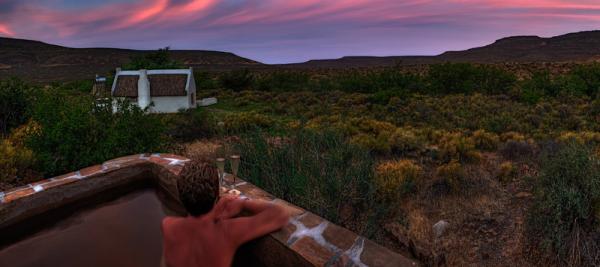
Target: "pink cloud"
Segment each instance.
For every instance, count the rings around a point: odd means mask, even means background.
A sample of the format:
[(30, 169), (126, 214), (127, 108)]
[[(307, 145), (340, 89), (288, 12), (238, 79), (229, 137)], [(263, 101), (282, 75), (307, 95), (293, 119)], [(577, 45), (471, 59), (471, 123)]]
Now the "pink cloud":
[(163, 12), (167, 8), (169, 4), (169, 0), (155, 0), (153, 3), (149, 3), (141, 6), (131, 12), (131, 14), (126, 14), (127, 18), (121, 22), (117, 28), (131, 26), (147, 20), (158, 15)]
[[(484, 9), (496, 11), (501, 10), (529, 8), (527, 13), (537, 16), (545, 16), (569, 18), (594, 19), (600, 17), (600, 3), (588, 1), (544, 0), (437, 0), (416, 0), (402, 1), (380, 0), (332, 0), (328, 1), (308, 0), (261, 0), (263, 1), (249, 0), (238, 3), (237, 8), (228, 11), (209, 21), (201, 22), (202, 28), (214, 26), (240, 25), (253, 23), (266, 24), (273, 24), (298, 21), (311, 22), (349, 21), (368, 22), (397, 21), (408, 20), (412, 18), (429, 18), (435, 21), (441, 21), (460, 14), (473, 15)], [(107, 4), (101, 7), (67, 11), (45, 6), (34, 6), (30, 4), (21, 4), (14, 15), (14, 25), (5, 23), (3, 33), (8, 35), (10, 26), (18, 27), (25, 20), (48, 27), (43, 32), (54, 31), (61, 37), (76, 35), (94, 25), (96, 31), (110, 32), (138, 27), (155, 27), (166, 28), (193, 23), (209, 15), (214, 11), (218, 12), (221, 4), (228, 4), (227, 0), (188, 0), (183, 2), (170, 0), (140, 0), (136, 2), (116, 3)], [(599, 14), (576, 14), (581, 10), (597, 10)], [(511, 13), (503, 13), (503, 17), (511, 17)]]
[(14, 36), (14, 34), (11, 30), (7, 25), (3, 24), (0, 23), (0, 34), (5, 35), (10, 37)]
[(218, 19), (214, 21), (214, 25), (225, 25), (242, 24), (254, 22), (263, 23), (273, 23), (302, 20), (314, 19), (323, 20), (330, 20), (342, 17), (347, 17), (352, 13), (358, 13), (355, 11), (365, 11), (371, 9), (371, 7), (380, 5), (387, 1), (348, 0), (326, 1), (306, 0), (292, 1), (270, 0), (265, 5), (264, 1), (261, 6), (247, 6), (227, 16)]

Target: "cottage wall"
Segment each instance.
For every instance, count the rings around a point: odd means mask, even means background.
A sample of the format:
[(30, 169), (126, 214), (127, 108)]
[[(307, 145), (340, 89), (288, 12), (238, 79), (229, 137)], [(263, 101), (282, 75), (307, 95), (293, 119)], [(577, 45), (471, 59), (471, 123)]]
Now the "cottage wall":
[(181, 109), (190, 109), (189, 96), (170, 96), (168, 97), (152, 97), (151, 100), (153, 102), (153, 106), (149, 108), (151, 112), (169, 113), (173, 113), (177, 112)]

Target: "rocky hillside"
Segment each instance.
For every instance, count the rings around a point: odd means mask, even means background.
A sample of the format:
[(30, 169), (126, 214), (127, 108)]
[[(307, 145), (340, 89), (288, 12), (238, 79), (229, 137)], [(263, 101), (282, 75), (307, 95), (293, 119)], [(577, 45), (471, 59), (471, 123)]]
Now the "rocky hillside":
[(571, 33), (554, 37), (546, 38), (535, 36), (514, 36), (500, 39), (489, 45), (462, 51), (449, 51), (436, 56), (404, 56), (382, 57), (344, 57), (339, 59), (321, 60), (313, 60), (303, 63), (286, 65), (292, 67), (327, 67), (331, 68), (348, 67), (388, 66), (398, 64), (406, 65), (427, 64), (450, 61), (455, 62), (493, 63), (506, 62), (546, 62), (587, 61), (600, 59), (600, 31), (587, 31), (585, 32)]
[[(31, 81), (42, 82), (83, 79), (91, 79), (97, 74), (105, 74), (126, 63), (134, 56), (153, 51), (147, 51), (107, 48), (69, 48), (36, 41), (0, 37), (0, 78), (12, 76), (18, 76)], [(227, 69), (262, 65), (261, 63), (241, 57), (231, 53), (214, 51), (190, 50), (172, 50), (171, 54), (174, 59), (184, 63), (188, 66), (200, 69)]]
[[(489, 45), (462, 51), (449, 51), (436, 56), (398, 56), (388, 57), (352, 56), (335, 59), (312, 60), (302, 63), (275, 65), (268, 65), (225, 52), (194, 50), (171, 50), (174, 59), (200, 70), (228, 70), (238, 68), (332, 68), (393, 66), (398, 64), (410, 66), (446, 62), (498, 63), (503, 62), (519, 63), (556, 62), (572, 62), (600, 60), (600, 31), (587, 31), (546, 38), (535, 36), (519, 36), (503, 38)], [(105, 74), (126, 63), (133, 56), (150, 52), (146, 51), (109, 48), (71, 48), (48, 44), (39, 41), (5, 38), (0, 38), (0, 78), (11, 76), (18, 76), (31, 81), (44, 82), (81, 79), (91, 79), (96, 74)]]

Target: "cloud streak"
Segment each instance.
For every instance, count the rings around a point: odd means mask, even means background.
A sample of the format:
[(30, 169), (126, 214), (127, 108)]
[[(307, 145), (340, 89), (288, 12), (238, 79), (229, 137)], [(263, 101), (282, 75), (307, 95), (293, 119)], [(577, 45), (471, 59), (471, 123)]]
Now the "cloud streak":
[(0, 35), (3, 35), (11, 37), (15, 35), (14, 34), (7, 25), (0, 24)]
[(229, 50), (256, 59), (268, 62), (287, 62), (327, 57), (362, 54), (373, 55), (434, 54), (453, 49), (462, 49), (485, 44), (506, 35), (534, 34), (547, 36), (573, 31), (594, 29), (600, 26), (600, 2), (589, 0), (336, 0), (141, 0), (106, 1), (92, 0), (73, 6), (63, 0), (0, 0), (0, 35), (32, 39), (72, 46), (105, 46), (150, 49), (170, 45), (174, 48)]

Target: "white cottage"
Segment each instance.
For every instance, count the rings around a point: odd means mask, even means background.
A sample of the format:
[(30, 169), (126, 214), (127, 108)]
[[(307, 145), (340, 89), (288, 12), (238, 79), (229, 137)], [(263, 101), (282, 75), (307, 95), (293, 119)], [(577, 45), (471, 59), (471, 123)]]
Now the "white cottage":
[(143, 109), (153, 104), (150, 108), (150, 112), (161, 113), (174, 113), (184, 109), (196, 108), (196, 87), (192, 68), (186, 69), (145, 70), (123, 71), (117, 67), (114, 81), (112, 86), (111, 95), (115, 98), (124, 98), (136, 103)]

